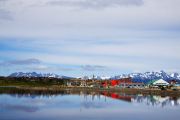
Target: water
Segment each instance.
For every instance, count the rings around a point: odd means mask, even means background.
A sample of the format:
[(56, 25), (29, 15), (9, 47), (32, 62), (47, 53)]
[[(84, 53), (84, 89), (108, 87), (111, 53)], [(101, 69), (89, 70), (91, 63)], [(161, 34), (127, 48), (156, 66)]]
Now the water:
[(122, 93), (118, 92), (114, 93), (110, 92), (78, 92), (76, 93), (66, 92), (62, 92), (54, 94), (53, 93), (49, 94), (33, 93), (2, 93), (0, 95), (0, 120), (180, 120), (180, 98), (176, 97), (165, 96), (145, 95), (138, 94), (136, 95)]

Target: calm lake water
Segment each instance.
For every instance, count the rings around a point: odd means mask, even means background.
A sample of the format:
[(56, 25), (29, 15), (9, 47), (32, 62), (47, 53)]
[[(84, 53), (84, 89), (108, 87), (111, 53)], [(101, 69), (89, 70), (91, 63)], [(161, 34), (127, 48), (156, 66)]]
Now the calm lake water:
[(165, 96), (143, 95), (140, 94), (136, 95), (128, 95), (124, 93), (111, 93), (103, 92), (99, 93), (91, 92), (88, 93), (80, 92), (76, 94), (66, 93), (63, 92), (58, 94), (27, 94), (29, 93), (23, 94), (6, 94), (0, 93), (0, 120), (180, 120), (180, 98), (174, 97)]

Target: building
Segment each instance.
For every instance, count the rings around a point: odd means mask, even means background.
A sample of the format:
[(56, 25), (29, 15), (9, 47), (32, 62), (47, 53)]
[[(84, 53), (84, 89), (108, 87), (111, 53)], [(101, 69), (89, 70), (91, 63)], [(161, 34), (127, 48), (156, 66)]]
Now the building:
[(145, 87), (144, 83), (141, 83), (133, 82), (131, 78), (125, 78), (121, 79), (116, 79), (105, 81), (102, 82), (102, 86), (105, 87), (111, 87), (126, 88), (144, 88)]
[(151, 81), (147, 83), (147, 86), (151, 88), (157, 88), (168, 87), (170, 84), (166, 81), (162, 79), (158, 79), (160, 80), (151, 80)]
[(178, 84), (177, 80), (171, 80), (169, 81), (170, 85), (174, 86), (174, 85)]
[(172, 80), (169, 82), (170, 84), (171, 89), (175, 90), (180, 89), (180, 81), (174, 80)]
[(120, 83), (119, 86), (121, 88), (144, 88), (145, 87), (144, 83), (135, 83), (131, 82), (133, 83)]
[(102, 81), (101, 84), (103, 87), (117, 87), (122, 83), (132, 83), (132, 82), (131, 78), (125, 78), (121, 79), (115, 79)]
[(153, 83), (154, 86), (168, 86), (169, 84), (169, 83), (162, 79), (158, 79), (160, 80), (157, 80), (154, 82)]

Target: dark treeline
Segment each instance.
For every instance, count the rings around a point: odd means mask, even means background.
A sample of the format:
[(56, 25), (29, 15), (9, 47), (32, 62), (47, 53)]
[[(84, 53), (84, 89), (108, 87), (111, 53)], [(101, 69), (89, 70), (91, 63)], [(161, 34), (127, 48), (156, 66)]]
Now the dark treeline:
[(12, 85), (10, 86), (17, 85), (24, 85), (37, 86), (56, 85), (65, 85), (66, 83), (69, 79), (54, 78), (40, 77), (0, 77), (0, 84), (1, 86), (5, 86)]

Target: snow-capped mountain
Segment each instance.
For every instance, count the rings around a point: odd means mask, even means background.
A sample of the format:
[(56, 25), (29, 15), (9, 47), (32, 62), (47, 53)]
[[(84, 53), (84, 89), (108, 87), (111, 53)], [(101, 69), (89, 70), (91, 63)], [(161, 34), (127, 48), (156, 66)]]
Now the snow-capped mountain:
[(118, 79), (131, 77), (134, 82), (145, 82), (145, 83), (151, 80), (158, 79), (163, 79), (167, 81), (172, 80), (179, 80), (180, 82), (180, 74), (178, 73), (173, 73), (169, 74), (163, 71), (159, 71), (161, 72), (150, 72), (140, 73), (136, 73), (124, 74), (113, 77), (110, 79)]
[[(98, 76), (89, 76), (79, 77), (84, 80), (93, 79), (99, 80), (116, 79), (128, 78), (131, 77), (134, 82), (142, 82), (146, 83), (150, 81), (151, 80), (159, 79), (163, 79), (167, 81), (174, 80), (178, 80), (180, 83), (180, 74), (178, 73), (173, 73), (169, 74), (163, 71), (159, 71), (161, 72), (150, 72), (140, 73), (136, 73), (124, 74), (112, 77)], [(33, 72), (29, 72), (25, 73), (21, 72), (15, 72), (17, 73), (12, 73), (12, 74), (8, 76), (11, 77), (41, 77), (58, 78), (70, 79), (73, 77), (62, 76), (56, 75), (58, 74), (48, 73), (44, 74)]]
[(84, 80), (89, 80), (93, 79), (98, 80), (107, 80), (111, 78), (112, 77), (104, 76), (85, 76), (81, 77), (78, 77)]
[(29, 72), (25, 73), (21, 72), (16, 72), (11, 74), (10, 73), (9, 77), (42, 77), (55, 78), (72, 78), (70, 77), (64, 76), (60, 76), (56, 74), (50, 73), (45, 73), (41, 74), (43, 73)]

